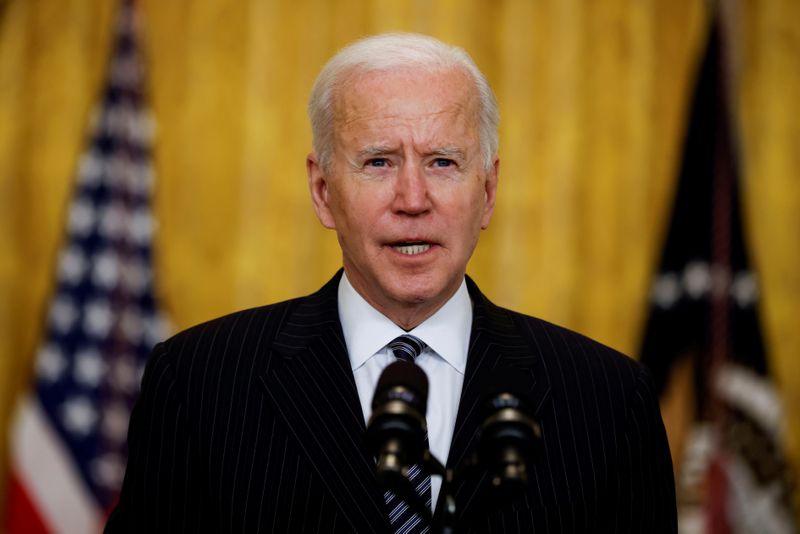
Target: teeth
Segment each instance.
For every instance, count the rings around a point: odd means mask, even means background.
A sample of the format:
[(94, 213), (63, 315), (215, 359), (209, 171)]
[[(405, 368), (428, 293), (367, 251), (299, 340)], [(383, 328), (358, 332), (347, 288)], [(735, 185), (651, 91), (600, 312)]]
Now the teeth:
[(401, 245), (393, 246), (394, 249), (403, 254), (410, 255), (415, 255), (426, 251), (430, 248), (430, 244), (415, 244), (411, 245)]

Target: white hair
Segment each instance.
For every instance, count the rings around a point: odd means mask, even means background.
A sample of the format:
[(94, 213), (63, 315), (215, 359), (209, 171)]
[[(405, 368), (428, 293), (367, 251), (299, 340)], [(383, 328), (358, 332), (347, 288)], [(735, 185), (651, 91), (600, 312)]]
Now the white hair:
[(316, 79), (309, 98), (308, 110), (312, 131), (314, 149), (323, 169), (329, 168), (333, 150), (333, 139), (335, 92), (342, 84), (347, 75), (356, 72), (363, 73), (410, 67), (434, 70), (460, 68), (466, 71), (473, 80), (479, 102), (479, 138), (486, 170), (491, 167), (499, 146), (498, 135), (499, 114), (495, 97), (485, 77), (468, 54), (462, 48), (446, 44), (432, 37), (413, 33), (388, 33), (369, 37), (356, 41), (341, 50), (327, 62)]

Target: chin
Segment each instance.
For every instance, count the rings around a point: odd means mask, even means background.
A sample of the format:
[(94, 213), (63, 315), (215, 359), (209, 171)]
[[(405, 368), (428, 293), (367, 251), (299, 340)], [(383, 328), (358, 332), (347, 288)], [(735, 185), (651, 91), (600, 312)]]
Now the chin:
[(424, 303), (434, 303), (441, 298), (442, 300), (438, 305), (442, 305), (446, 299), (449, 285), (448, 281), (425, 275), (418, 275), (407, 277), (401, 281), (396, 281), (393, 285), (393, 292), (396, 300), (410, 306), (418, 305)]

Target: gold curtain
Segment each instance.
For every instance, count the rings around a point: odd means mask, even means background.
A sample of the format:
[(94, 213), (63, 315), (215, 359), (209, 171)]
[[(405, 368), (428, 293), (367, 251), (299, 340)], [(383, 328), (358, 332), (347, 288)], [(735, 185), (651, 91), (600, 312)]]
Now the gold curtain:
[(735, 98), (740, 131), (740, 158), (744, 167), (746, 240), (751, 244), (762, 292), (761, 309), (768, 355), (782, 397), (787, 423), (786, 446), (796, 474), (795, 508), (800, 514), (800, 180), (798, 176), (800, 165), (800, 4), (792, 0), (766, 2), (734, 2), (724, 11), (732, 36), (732, 72), (736, 94)]
[[(5, 486), (7, 460), (7, 428), (15, 397), (28, 385), (35, 346), (42, 329), (46, 302), (53, 282), (56, 251), (64, 230), (66, 204), (71, 188), (78, 155), (84, 146), (89, 112), (98, 94), (108, 55), (115, 6), (106, 0), (77, 1), (23, 1), (0, 2), (0, 490)], [(0, 491), (0, 511), (5, 501)]]
[[(694, 70), (706, 31), (705, 3), (692, 0), (651, 1), (527, 0), (240, 0), (140, 0), (151, 100), (158, 126), (154, 158), (157, 175), (157, 280), (161, 301), (178, 329), (226, 312), (314, 291), (341, 265), (335, 236), (319, 227), (311, 209), (305, 183), (304, 158), (311, 145), (304, 105), (316, 72), (336, 49), (362, 35), (393, 30), (425, 32), (468, 49), (493, 84), (501, 105), (501, 176), (498, 209), (468, 270), (495, 302), (569, 326), (629, 353), (635, 353), (642, 328), (650, 276), (659, 253), (676, 174)], [(0, 5), (0, 387), (0, 452), (5, 459), (5, 431), (13, 399), (30, 375), (33, 348), (39, 335), (78, 154), (84, 145), (87, 116), (104, 79), (113, 10), (106, 0), (38, 1), (14, 0)], [(764, 271), (767, 329), (788, 406), (799, 406), (798, 363), (791, 358), (800, 352), (799, 189), (790, 172), (800, 138), (790, 110), (796, 109), (798, 23), (783, 14), (795, 0), (780, 0), (767, 5), (743, 3), (741, 97), (746, 139), (749, 218), (759, 266)], [(800, 415), (791, 412), (795, 430)]]

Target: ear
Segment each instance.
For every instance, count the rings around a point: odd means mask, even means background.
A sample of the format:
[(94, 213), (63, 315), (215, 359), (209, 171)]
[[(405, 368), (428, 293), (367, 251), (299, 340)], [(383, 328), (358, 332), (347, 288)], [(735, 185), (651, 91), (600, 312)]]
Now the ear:
[(323, 171), (316, 153), (310, 153), (307, 157), (306, 163), (308, 180), (308, 184), (314, 209), (318, 218), (323, 226), (329, 229), (335, 229), (335, 222), (330, 208), (329, 201), (328, 181), (327, 177)]
[(481, 229), (487, 229), (495, 206), (497, 189), (499, 177), (499, 158), (495, 157), (492, 167), (487, 172), (486, 178), (484, 183), (485, 195), (485, 200), (483, 214), (481, 222)]

